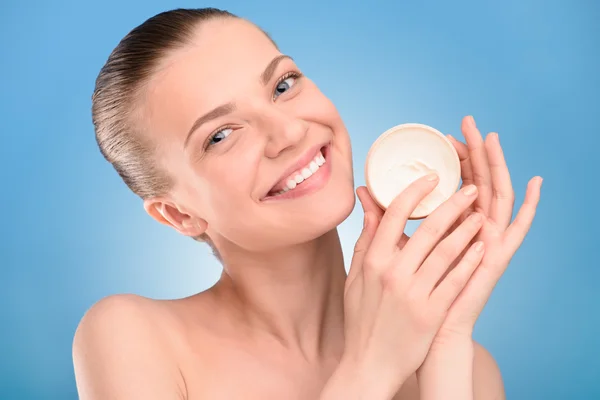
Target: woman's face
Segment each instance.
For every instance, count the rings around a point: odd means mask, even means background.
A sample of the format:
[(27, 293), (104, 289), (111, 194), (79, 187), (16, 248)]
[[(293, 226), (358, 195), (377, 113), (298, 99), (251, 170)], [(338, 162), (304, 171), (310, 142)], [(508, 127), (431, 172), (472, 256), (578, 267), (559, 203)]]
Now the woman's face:
[(145, 202), (148, 209), (154, 207), (169, 215), (169, 223), (185, 235), (196, 235), (205, 230), (216, 244), (227, 242), (247, 250), (262, 251), (309, 241), (333, 229), (349, 215), (355, 205), (351, 149), (347, 131), (335, 107), (307, 77), (303, 76), (293, 60), (281, 54), (270, 40), (257, 27), (243, 20), (229, 19), (206, 22), (198, 30), (194, 43), (169, 55), (151, 80), (143, 95), (142, 112), (144, 128), (157, 146), (159, 163), (174, 180), (174, 188), (167, 196)]

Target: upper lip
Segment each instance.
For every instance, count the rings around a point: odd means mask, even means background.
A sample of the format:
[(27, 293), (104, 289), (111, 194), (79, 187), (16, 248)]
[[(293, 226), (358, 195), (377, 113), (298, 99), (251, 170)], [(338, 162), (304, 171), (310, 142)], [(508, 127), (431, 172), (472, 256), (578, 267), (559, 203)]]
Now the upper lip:
[(282, 180), (287, 177), (295, 171), (300, 169), (306, 166), (309, 162), (315, 158), (317, 154), (320, 149), (327, 146), (328, 142), (315, 145), (311, 147), (307, 150), (293, 163), (287, 168), (284, 171), (273, 183), (270, 187), (267, 193), (262, 197), (266, 197), (275, 186)]

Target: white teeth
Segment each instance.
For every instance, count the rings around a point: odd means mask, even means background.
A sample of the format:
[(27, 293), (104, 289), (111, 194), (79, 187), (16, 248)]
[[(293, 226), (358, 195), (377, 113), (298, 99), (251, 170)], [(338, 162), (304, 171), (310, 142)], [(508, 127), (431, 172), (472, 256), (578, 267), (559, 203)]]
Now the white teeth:
[(289, 189), (294, 189), (297, 185), (296, 181), (291, 179), (286, 182), (286, 186)]
[(315, 158), (309, 163), (307, 167), (303, 168), (299, 173), (297, 173), (292, 177), (288, 178), (287, 182), (285, 187), (277, 193), (278, 195), (285, 193), (290, 190), (294, 189), (299, 184), (314, 174), (326, 161), (324, 157), (320, 151)]

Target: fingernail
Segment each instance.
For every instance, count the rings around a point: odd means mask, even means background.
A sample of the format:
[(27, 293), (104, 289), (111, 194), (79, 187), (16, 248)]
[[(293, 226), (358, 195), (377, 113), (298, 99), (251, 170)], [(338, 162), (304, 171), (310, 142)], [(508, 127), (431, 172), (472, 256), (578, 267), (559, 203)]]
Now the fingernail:
[(453, 136), (449, 134), (447, 135), (446, 135), (449, 140), (454, 140)]
[(366, 228), (368, 224), (368, 220), (367, 213), (364, 214), (363, 229)]
[(438, 179), (438, 175), (436, 173), (432, 173), (432, 174), (427, 175), (426, 180), (429, 181), (434, 181)]
[(474, 246), (476, 252), (482, 252), (484, 247), (484, 245), (483, 241), (478, 241)]
[(499, 137), (498, 133), (494, 132), (493, 132), (489, 134), (493, 140), (499, 141)]
[(464, 194), (468, 196), (475, 194), (477, 190), (477, 187), (474, 185), (468, 185), (463, 191)]

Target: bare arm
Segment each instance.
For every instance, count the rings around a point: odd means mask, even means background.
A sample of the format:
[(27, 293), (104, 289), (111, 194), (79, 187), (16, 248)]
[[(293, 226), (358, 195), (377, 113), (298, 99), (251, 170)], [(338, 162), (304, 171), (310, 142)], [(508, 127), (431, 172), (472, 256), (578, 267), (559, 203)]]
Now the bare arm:
[(503, 383), (499, 368), (490, 353), (481, 345), (471, 340), (465, 340), (446, 344), (443, 351), (432, 354), (425, 362), (418, 371), (420, 394), (422, 400), (436, 399), (485, 400), (505, 400), (505, 393)]
[[(388, 386), (382, 382), (368, 370), (361, 368), (359, 364), (348, 362), (343, 360), (328, 381), (320, 394), (319, 400), (336, 400), (340, 399), (353, 400), (390, 399), (393, 395)], [(402, 384), (404, 379), (402, 377)]]
[(419, 384), (420, 398), (423, 400), (451, 399), (474, 400), (473, 389), (474, 345), (472, 339), (468, 338), (467, 339), (445, 344), (441, 351), (431, 351), (423, 364), (417, 372)]
[(168, 399), (179, 400), (186, 398), (183, 379), (158, 325), (152, 319), (146, 308), (143, 299), (132, 296), (124, 295), (105, 298), (93, 306), (82, 319), (74, 337), (73, 354), (76, 382), (79, 395), (81, 400), (120, 399), (131, 399), (136, 398), (148, 400)]

